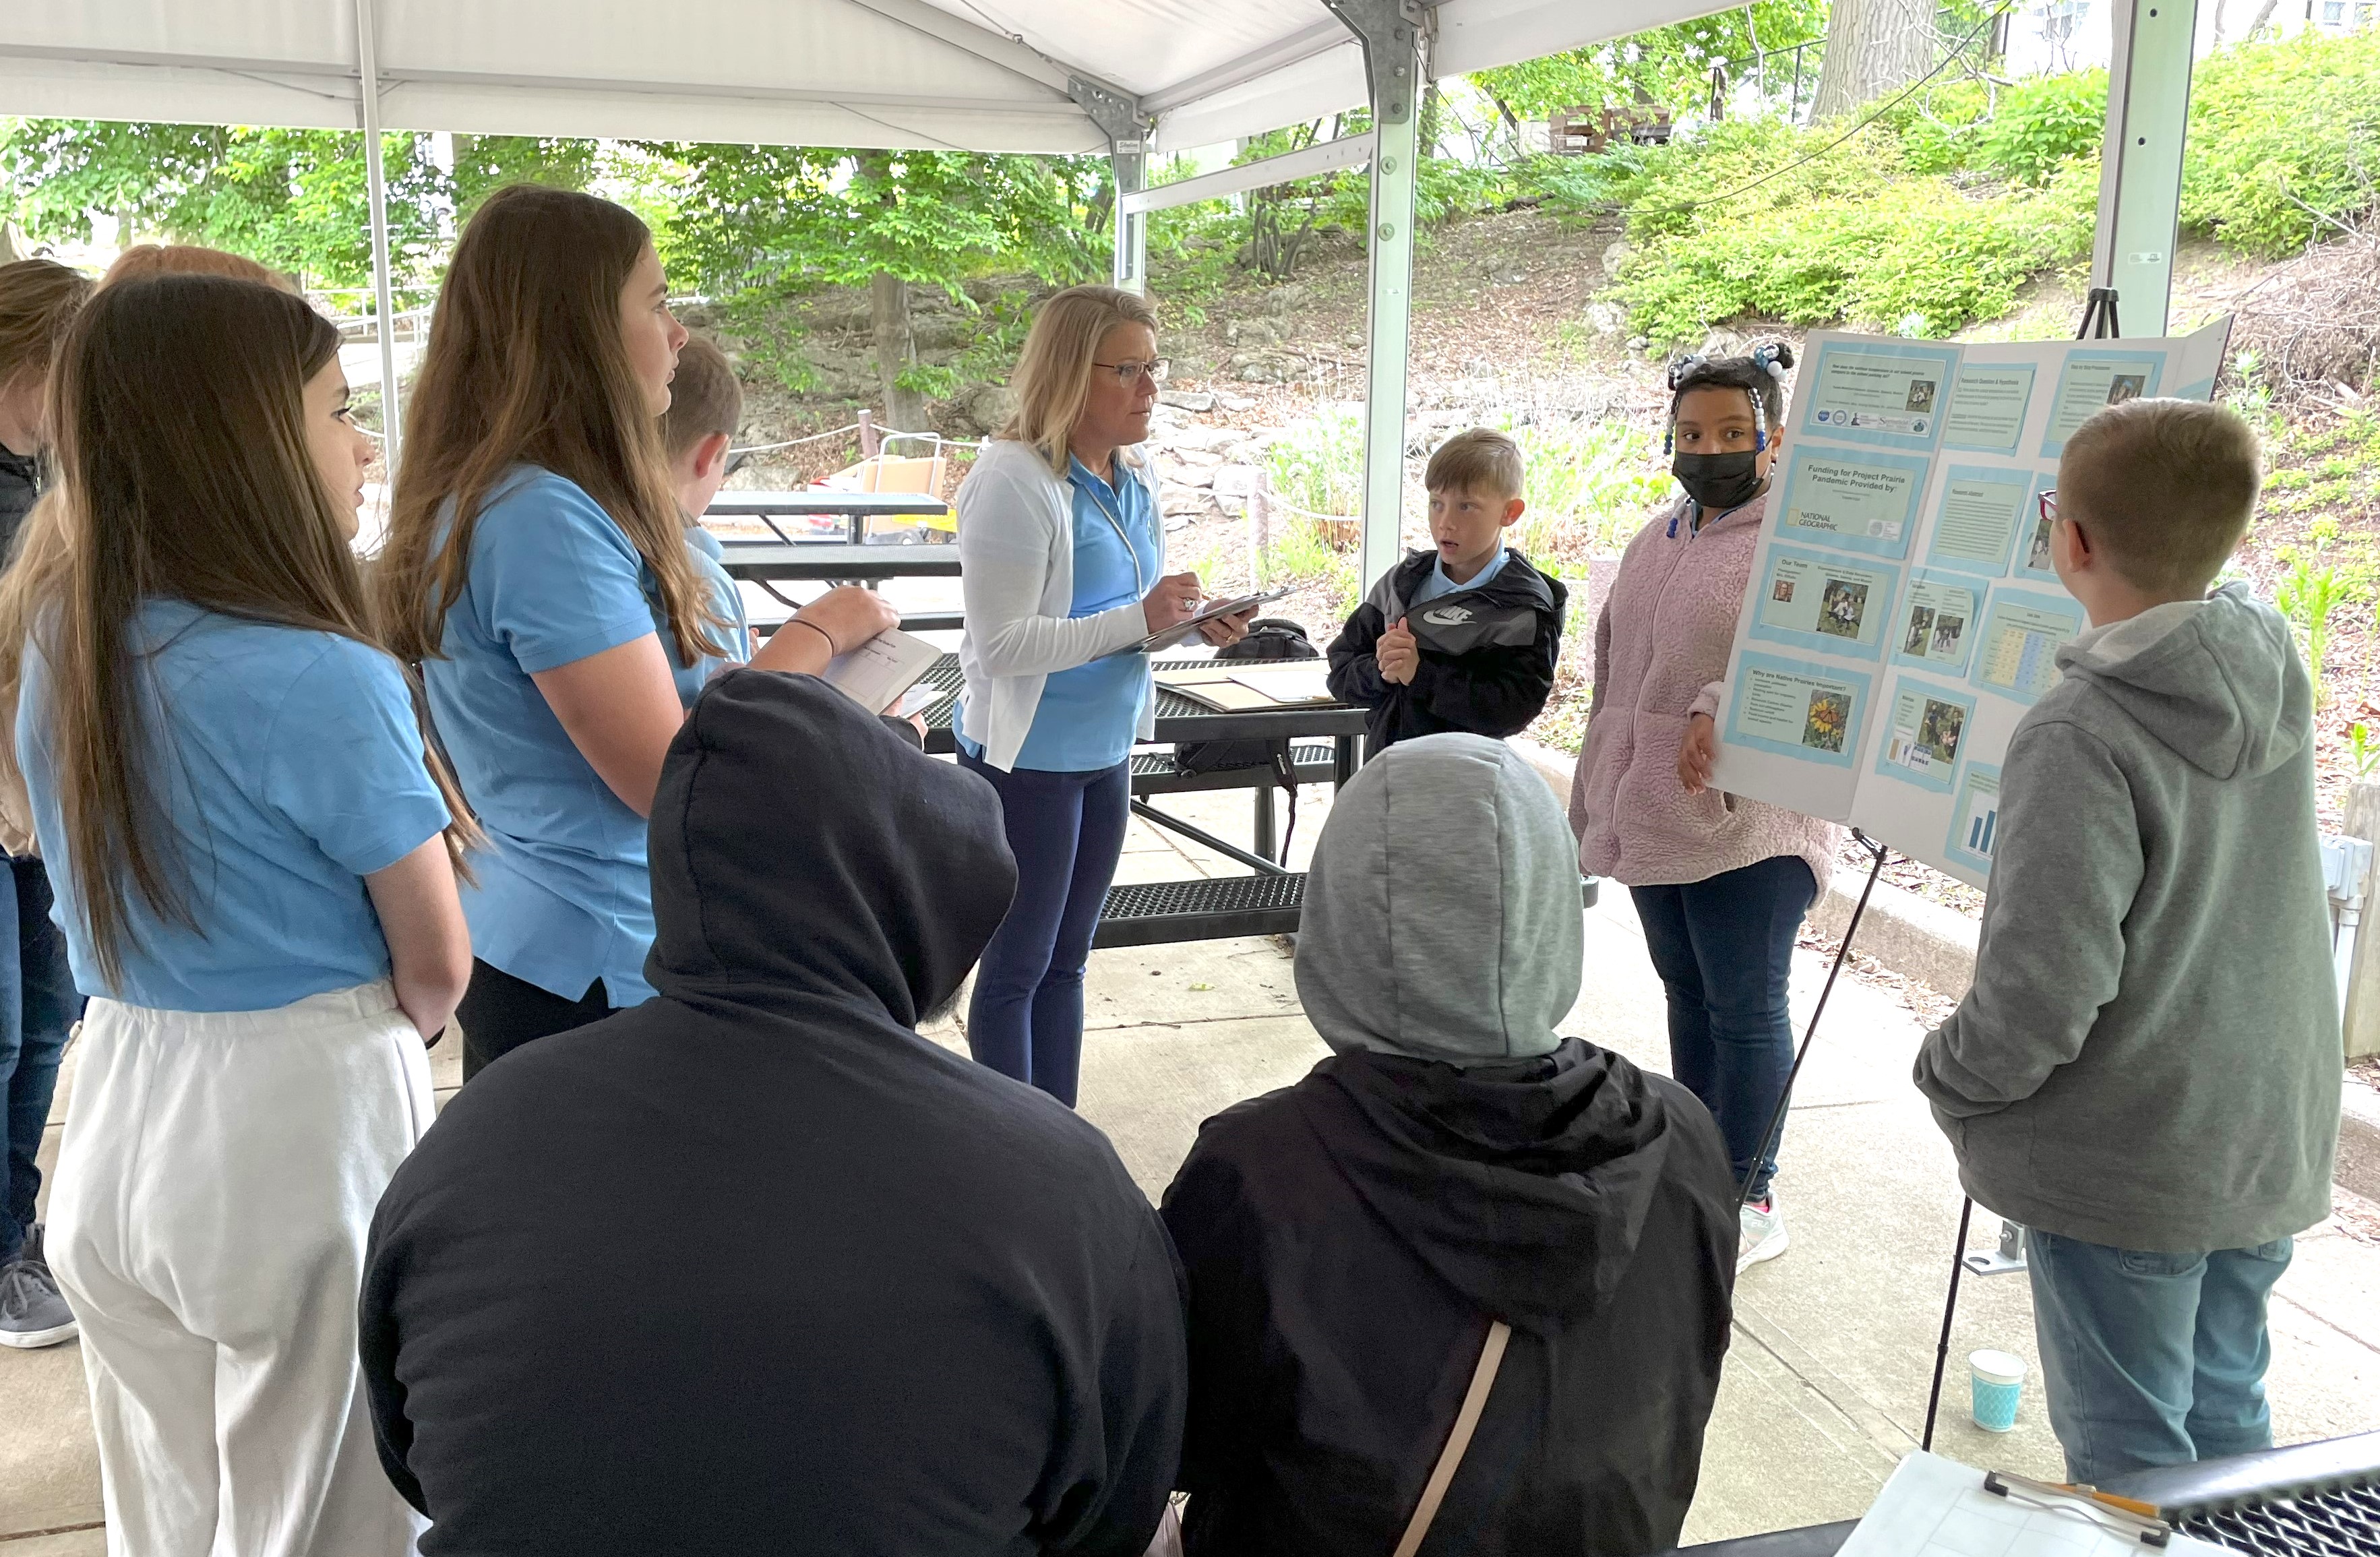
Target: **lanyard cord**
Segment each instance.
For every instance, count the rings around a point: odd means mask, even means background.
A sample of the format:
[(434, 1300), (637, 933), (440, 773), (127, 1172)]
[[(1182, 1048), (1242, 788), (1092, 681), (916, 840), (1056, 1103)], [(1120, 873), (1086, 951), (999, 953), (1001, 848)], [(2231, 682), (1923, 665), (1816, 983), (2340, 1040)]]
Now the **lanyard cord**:
[[(1743, 503), (1724, 511), (1712, 519), (1705, 520), (1701, 505), (1691, 497), (1686, 500), (1694, 516), (1689, 524), (1689, 539), (1696, 538), (1706, 523), (1718, 523), (1766, 495), (1765, 491)], [(1668, 538), (1675, 539), (1677, 528), (1677, 517), (1673, 517), (1668, 528)]]
[[(1109, 522), (1124, 546), (1135, 573), (1136, 595), (1145, 597), (1148, 589), (1140, 559), (1122, 519), (1102, 498), (1095, 486), (1084, 485), (1079, 488), (1093, 502), (1094, 505)], [(1119, 460), (1115, 465), (1120, 474), (1123, 468)]]

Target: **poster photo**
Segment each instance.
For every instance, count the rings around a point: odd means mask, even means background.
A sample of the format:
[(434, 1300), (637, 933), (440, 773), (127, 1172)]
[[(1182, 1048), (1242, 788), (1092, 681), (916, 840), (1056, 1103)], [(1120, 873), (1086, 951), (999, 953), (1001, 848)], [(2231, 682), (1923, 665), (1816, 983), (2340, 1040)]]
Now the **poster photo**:
[(2058, 654), (2086, 625), (2082, 611), (2057, 579), (2038, 497), (2057, 483), (2059, 455), (2076, 428), (2107, 406), (2162, 393), (2208, 396), (2222, 367), (2228, 320), (2190, 335), (2167, 338), (1955, 344), (1814, 331), (1804, 341), (1763, 543), (1747, 587), (1721, 698), (1714, 781), (1721, 790), (1859, 827), (1896, 852), (1985, 887), (1997, 844), (2000, 766), (2018, 725), (2062, 676)]

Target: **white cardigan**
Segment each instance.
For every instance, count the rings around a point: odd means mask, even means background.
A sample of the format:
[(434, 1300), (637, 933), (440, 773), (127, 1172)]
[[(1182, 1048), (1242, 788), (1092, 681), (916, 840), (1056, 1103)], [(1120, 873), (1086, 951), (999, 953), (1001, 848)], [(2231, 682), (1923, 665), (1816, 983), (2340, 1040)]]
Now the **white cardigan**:
[[(1052, 474), (1037, 450), (1021, 441), (1002, 439), (986, 443), (954, 498), (965, 609), (960, 657), (965, 684), (964, 736), (983, 748), (987, 763), (1010, 772), (1029, 731), (1048, 676), (1128, 646), (1147, 636), (1145, 613), (1139, 600), (1084, 618), (1069, 618), (1074, 594), (1073, 489), (1067, 480)], [(1137, 448), (1117, 451), (1116, 465), (1149, 488), (1149, 512), (1159, 514), (1151, 468)], [(1154, 692), (1144, 695), (1139, 739), (1154, 737)], [(1153, 524), (1159, 561), (1148, 586), (1165, 573), (1162, 521)]]

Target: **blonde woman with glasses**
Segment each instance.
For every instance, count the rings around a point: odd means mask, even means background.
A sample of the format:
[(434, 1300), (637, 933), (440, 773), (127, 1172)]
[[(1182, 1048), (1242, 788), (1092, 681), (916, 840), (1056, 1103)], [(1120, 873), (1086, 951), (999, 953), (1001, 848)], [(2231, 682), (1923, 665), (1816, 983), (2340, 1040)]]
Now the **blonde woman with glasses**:
[[(1167, 573), (1154, 474), (1141, 448), (1167, 368), (1158, 350), (1156, 316), (1143, 298), (1111, 286), (1079, 286), (1056, 294), (1037, 314), (1012, 383), (1020, 405), (1010, 423), (986, 446), (956, 495), (965, 624), (960, 652), (965, 685), (955, 726), (961, 763), (990, 782), (1002, 801), (1005, 832), (1020, 877), (1008, 915), (981, 958), (967, 1033), (975, 1059), (1074, 1106), (1083, 1020), (1083, 980), (1093, 932), (1120, 856), (1129, 813), (1129, 750), (1154, 735), (1149, 659), (1135, 645), (1196, 615), (1202, 593), (1194, 572)], [(1245, 616), (1203, 624), (1199, 632), (1216, 645), (1245, 636)]]

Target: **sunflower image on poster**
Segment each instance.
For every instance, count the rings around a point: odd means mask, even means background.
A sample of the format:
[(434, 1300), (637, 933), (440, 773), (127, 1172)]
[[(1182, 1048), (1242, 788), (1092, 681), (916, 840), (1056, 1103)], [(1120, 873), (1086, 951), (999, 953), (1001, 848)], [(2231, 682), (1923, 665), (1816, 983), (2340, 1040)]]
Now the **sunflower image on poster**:
[(1804, 747), (1823, 752), (1839, 753), (1843, 750), (1850, 711), (1850, 699), (1847, 694), (1837, 691), (1816, 691), (1810, 696), (1802, 743)]

